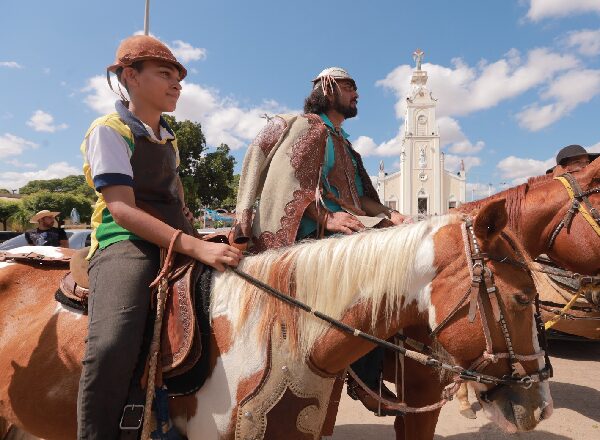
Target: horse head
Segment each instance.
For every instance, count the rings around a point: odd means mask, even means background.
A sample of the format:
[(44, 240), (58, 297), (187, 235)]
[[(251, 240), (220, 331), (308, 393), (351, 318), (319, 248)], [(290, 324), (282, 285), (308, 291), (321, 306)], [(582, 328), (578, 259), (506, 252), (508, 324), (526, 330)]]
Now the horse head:
[[(500, 381), (474, 382), (482, 405), (490, 419), (509, 432), (532, 430), (540, 420), (549, 417), (552, 411), (552, 402), (546, 377), (541, 375), (544, 357), (540, 347), (535, 317), (535, 287), (524, 260), (525, 253), (513, 235), (506, 230), (508, 218), (504, 200), (500, 198), (483, 206), (471, 226), (467, 225), (463, 232), (465, 247), (459, 246), (461, 232), (455, 227), (441, 228), (435, 238), (437, 276), (431, 286), (430, 325), (434, 326), (432, 333), (451, 360), (465, 369), (496, 378), (513, 378), (505, 382)], [(519, 380), (525, 377), (536, 377), (539, 381)], [(467, 271), (467, 262), (472, 268)]]
[[(544, 234), (549, 237), (546, 252), (552, 259), (562, 266), (573, 271), (589, 275), (600, 274), (600, 159), (597, 159), (581, 170), (554, 180), (554, 185), (560, 188), (561, 195), (559, 203), (552, 201), (558, 208), (554, 216), (547, 224)], [(580, 197), (578, 193), (585, 195)]]

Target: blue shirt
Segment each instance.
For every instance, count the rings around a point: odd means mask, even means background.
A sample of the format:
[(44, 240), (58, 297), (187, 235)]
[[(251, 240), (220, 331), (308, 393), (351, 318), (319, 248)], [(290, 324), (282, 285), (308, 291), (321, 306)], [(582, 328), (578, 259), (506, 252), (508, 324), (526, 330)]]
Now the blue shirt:
[[(323, 191), (325, 195), (328, 192), (332, 193), (335, 197), (339, 197), (339, 193), (337, 189), (329, 184), (327, 177), (335, 164), (335, 160), (334, 143), (332, 137), (332, 132), (335, 132), (335, 127), (326, 114), (322, 113), (319, 115), (325, 124), (328, 128), (328, 134), (326, 142), (325, 153), (322, 169), (321, 180), (323, 184)], [(317, 227), (317, 222), (304, 214), (299, 226), (296, 238), (298, 240), (302, 239), (315, 232)], [(355, 183), (358, 194), (361, 198), (364, 194), (363, 182), (358, 172), (358, 168), (353, 155), (351, 154), (352, 161), (355, 169)], [(329, 211), (334, 212), (338, 212), (343, 210), (339, 204), (334, 201), (324, 197), (323, 202)], [(341, 132), (344, 139), (348, 139), (349, 135), (342, 127)], [(346, 144), (344, 148), (348, 148)]]

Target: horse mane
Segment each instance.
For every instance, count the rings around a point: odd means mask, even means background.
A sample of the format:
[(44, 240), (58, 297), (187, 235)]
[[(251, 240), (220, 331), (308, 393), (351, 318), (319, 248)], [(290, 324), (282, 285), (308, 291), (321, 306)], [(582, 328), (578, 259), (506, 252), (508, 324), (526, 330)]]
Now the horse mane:
[[(462, 217), (457, 215), (445, 215), (418, 223), (368, 231), (348, 236), (337, 236), (325, 239), (305, 241), (287, 248), (272, 250), (243, 259), (238, 268), (275, 288), (336, 319), (342, 319), (346, 311), (355, 304), (362, 302), (370, 308), (371, 328), (362, 330), (372, 330), (381, 318), (389, 325), (411, 283), (417, 250), (431, 232), (443, 226), (460, 222)], [(244, 337), (254, 324), (259, 333), (257, 341), (267, 341), (273, 324), (279, 324), (275, 327), (284, 329), (292, 352), (304, 358), (308, 356), (315, 343), (330, 327), (315, 317), (288, 305), (246, 282), (231, 271), (217, 276), (213, 294), (219, 289), (223, 295), (235, 295), (239, 312), (237, 322), (233, 324), (233, 337)]]
[(510, 188), (486, 198), (463, 204), (456, 211), (467, 214), (474, 214), (483, 206), (489, 202), (503, 198), (506, 200), (506, 208), (508, 216), (508, 225), (511, 230), (518, 232), (519, 226), (519, 220), (524, 207), (527, 194), (532, 189), (550, 182), (554, 179), (552, 173), (539, 176), (535, 176), (528, 179), (526, 183)]

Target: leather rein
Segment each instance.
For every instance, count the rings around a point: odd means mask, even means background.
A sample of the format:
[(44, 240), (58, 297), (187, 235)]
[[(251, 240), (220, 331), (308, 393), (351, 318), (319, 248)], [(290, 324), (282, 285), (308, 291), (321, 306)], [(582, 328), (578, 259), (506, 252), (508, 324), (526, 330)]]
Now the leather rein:
[[(370, 394), (377, 399), (407, 412), (422, 412), (437, 409), (453, 397), (458, 389), (458, 385), (464, 381), (472, 381), (495, 386), (486, 393), (491, 401), (493, 391), (502, 386), (518, 386), (528, 389), (536, 382), (543, 382), (552, 376), (552, 368), (546, 350), (547, 346), (537, 296), (535, 302), (536, 310), (534, 315), (541, 350), (530, 355), (515, 354), (509, 331), (500, 306), (501, 302), (494, 281), (492, 272), (486, 265), (486, 260), (493, 259), (481, 252), (475, 236), (471, 219), (467, 218), (462, 226), (465, 249), (471, 275), (471, 286), (449, 315), (431, 332), (432, 337), (442, 329), (463, 306), (470, 299), (469, 318), (473, 322), (477, 308), (479, 310), (486, 340), (486, 351), (468, 368), (443, 362), (430, 348), (423, 344), (405, 337), (404, 340), (421, 351), (414, 351), (364, 332), (316, 310), (304, 303), (282, 292), (236, 268), (229, 269), (249, 283), (280, 300), (304, 311), (346, 333), (366, 340), (374, 344), (397, 353), (431, 368), (448, 371), (453, 374), (454, 380), (444, 391), (442, 400), (436, 404), (421, 408), (412, 408), (403, 403), (388, 402), (362, 384), (360, 379), (356, 381)], [(487, 298), (492, 305), (494, 322), (498, 322), (506, 343), (507, 353), (494, 353), (487, 319), (482, 298)], [(489, 364), (508, 357), (511, 365), (511, 374), (500, 377), (488, 375), (482, 372)], [(541, 357), (545, 357), (545, 365), (543, 369), (528, 375), (520, 361), (532, 361)], [(512, 260), (494, 259), (501, 263), (511, 264)], [(349, 369), (349, 374), (356, 380), (357, 376)]]

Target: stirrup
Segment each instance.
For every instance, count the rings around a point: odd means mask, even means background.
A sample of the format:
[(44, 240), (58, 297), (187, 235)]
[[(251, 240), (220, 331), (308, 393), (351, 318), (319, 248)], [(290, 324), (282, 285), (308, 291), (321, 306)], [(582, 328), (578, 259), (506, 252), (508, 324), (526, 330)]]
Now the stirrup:
[(120, 430), (139, 430), (142, 425), (144, 411), (145, 407), (144, 405), (129, 404), (124, 407), (122, 415), (119, 426)]

